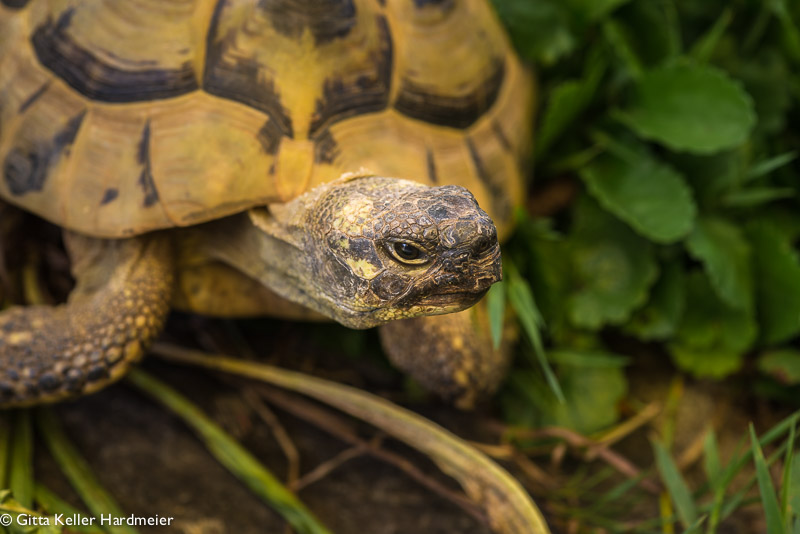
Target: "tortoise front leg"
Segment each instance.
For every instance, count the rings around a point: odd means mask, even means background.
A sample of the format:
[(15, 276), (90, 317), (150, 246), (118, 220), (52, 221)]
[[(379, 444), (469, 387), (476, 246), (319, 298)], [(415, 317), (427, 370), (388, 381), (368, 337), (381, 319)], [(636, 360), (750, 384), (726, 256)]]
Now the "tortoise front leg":
[(72, 270), (77, 282), (66, 304), (58, 306), (36, 306), (16, 307), (0, 312), (0, 407), (23, 406), (56, 401), (98, 390), (123, 376), (131, 364), (140, 359), (149, 342), (159, 333), (168, 312), (173, 282), (173, 262), (171, 244), (164, 233), (119, 240), (105, 240), (65, 233), (65, 238), (72, 262)]
[(394, 365), (408, 373), (426, 388), (463, 409), (471, 409), (478, 401), (494, 392), (504, 377), (510, 360), (510, 342), (513, 335), (511, 329), (507, 327), (500, 348), (494, 348), (490, 332), (485, 299), (471, 308), (452, 314), (429, 316), (391, 322), (380, 327), (379, 332), (383, 348)]

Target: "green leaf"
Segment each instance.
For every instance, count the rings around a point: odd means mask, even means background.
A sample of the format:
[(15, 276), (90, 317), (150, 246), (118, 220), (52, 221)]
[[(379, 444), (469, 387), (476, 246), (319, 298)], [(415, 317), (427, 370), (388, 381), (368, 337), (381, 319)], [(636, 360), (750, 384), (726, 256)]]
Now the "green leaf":
[(743, 82), (746, 91), (752, 97), (757, 118), (756, 134), (773, 134), (780, 133), (785, 127), (788, 115), (792, 102), (789, 78), (791, 70), (786, 62), (786, 58), (778, 53), (773, 49), (767, 49), (732, 66), (731, 74)]
[(187, 399), (163, 383), (149, 376), (142, 371), (135, 369), (128, 373), (127, 379), (142, 391), (170, 409), (197, 433), (217, 460), (242, 481), (257, 495), (263, 499), (297, 531), (306, 534), (327, 534), (331, 532), (321, 524), (298, 498), (282, 484), (250, 453)]
[(628, 3), (632, 0), (565, 0), (565, 4), (568, 6), (573, 18), (583, 24), (587, 24), (601, 19), (624, 4)]
[(639, 78), (647, 68), (659, 65), (677, 53), (673, 45), (671, 23), (664, 6), (660, 2), (645, 1), (629, 2), (616, 12), (613, 18), (606, 20), (603, 26), (604, 35), (634, 78)]
[(747, 226), (747, 232), (753, 249), (754, 269), (756, 282), (756, 296), (761, 327), (761, 336), (765, 344), (779, 344), (797, 335), (800, 331), (800, 255), (794, 247), (789, 234), (781, 231), (778, 227), (765, 221), (756, 221)]
[(661, 477), (674, 504), (681, 522), (685, 528), (688, 528), (698, 520), (696, 508), (689, 489), (678, 468), (663, 444), (657, 441), (652, 443), (657, 466)]
[(492, 0), (498, 14), (511, 36), (513, 43), (521, 55), (527, 59), (549, 65), (574, 49), (576, 42), (570, 24), (569, 12), (560, 0), (540, 0), (533, 2), (526, 0)]
[(586, 108), (594, 97), (606, 66), (600, 55), (594, 55), (589, 61), (587, 74), (580, 80), (567, 80), (554, 87), (551, 92), (541, 120), (536, 146), (536, 154), (540, 157), (547, 152), (564, 131)]
[(760, 356), (758, 360), (758, 367), (760, 371), (771, 376), (781, 383), (792, 385), (795, 384), (800, 384), (800, 350), (792, 349), (779, 349), (767, 352)]
[(766, 519), (767, 534), (785, 534), (785, 527), (781, 518), (780, 509), (768, 468), (761, 448), (757, 439), (752, 422), (749, 427), (753, 454), (760, 493), (763, 507)]
[(486, 296), (491, 335), (494, 348), (498, 349), (501, 343), (505, 316), (506, 294), (506, 288), (504, 283), (500, 282), (493, 285)]
[(663, 263), (660, 277), (651, 290), (650, 298), (645, 306), (636, 311), (630, 321), (624, 325), (624, 329), (643, 340), (665, 340), (673, 336), (677, 329), (684, 311), (686, 299), (685, 274), (683, 265), (677, 259)]
[(619, 403), (627, 393), (627, 384), (623, 370), (618, 366), (587, 366), (564, 363), (558, 366), (560, 382), (564, 391), (565, 401), (560, 403), (551, 395), (547, 393), (547, 388), (542, 378), (533, 372), (518, 370), (509, 377), (510, 386), (502, 399), (505, 413), (511, 423), (535, 426), (563, 426), (585, 434), (597, 431), (616, 422), (619, 416)]
[(563, 295), (568, 291), (571, 262), (568, 249), (562, 238), (552, 235), (552, 231), (544, 225), (542, 220), (535, 222), (525, 216), (518, 221), (517, 230), (505, 250), (512, 250), (517, 253), (511, 257), (531, 286), (532, 291), (536, 296), (536, 303), (543, 316), (547, 317), (549, 330), (562, 329), (566, 322), (566, 307)]
[(690, 345), (681, 344), (676, 342), (670, 345), (670, 351), (674, 361), (678, 367), (690, 373), (699, 378), (708, 378), (721, 379), (739, 370), (742, 366), (744, 353), (723, 347), (714, 347), (707, 349), (699, 349)]
[(680, 174), (667, 165), (645, 154), (637, 153), (631, 157), (623, 158), (609, 153), (595, 159), (591, 164), (582, 169), (581, 176), (592, 194), (604, 208), (626, 222), (635, 230), (652, 241), (660, 243), (672, 243), (687, 235), (694, 224), (696, 210), (691, 191)]
[(640, 79), (630, 105), (619, 112), (618, 116), (644, 138), (654, 140), (674, 150), (705, 154), (737, 146), (744, 142), (755, 123), (755, 117), (752, 100), (742, 88), (725, 73), (709, 66), (702, 66), (689, 63), (674, 63), (645, 73)]
[(733, 223), (721, 218), (705, 216), (698, 219), (695, 229), (686, 241), (687, 250), (696, 259), (702, 262), (717, 293), (726, 303), (738, 309), (751, 310), (753, 306), (753, 279), (750, 255), (750, 248), (742, 233)]
[(509, 272), (508, 281), (509, 285), (508, 290), (509, 301), (517, 314), (525, 332), (533, 347), (536, 360), (541, 368), (553, 393), (560, 402), (564, 402), (564, 396), (560, 384), (547, 359), (541, 336), (540, 329), (543, 325), (543, 320), (534, 300), (532, 292), (527, 282), (520, 276), (510, 262), (507, 267)]
[(800, 211), (790, 206), (775, 205), (771, 206), (769, 210), (761, 211), (758, 218), (760, 221), (771, 225), (779, 231), (783, 238), (792, 241), (800, 240)]
[(741, 368), (744, 353), (749, 349), (756, 337), (756, 326), (752, 315), (746, 311), (732, 308), (721, 301), (711, 287), (706, 276), (702, 272), (694, 271), (687, 276), (687, 302), (685, 312), (675, 338), (668, 346), (672, 358), (679, 367), (695, 375), (720, 378)]
[(710, 207), (716, 207), (720, 202), (720, 198), (741, 186), (744, 170), (743, 155), (741, 150), (732, 150), (708, 155), (697, 155), (685, 153), (671, 154), (670, 161), (686, 178), (694, 193), (700, 207), (699, 212), (710, 211)]
[(628, 320), (632, 312), (646, 301), (649, 290), (657, 276), (658, 270), (651, 244), (636, 234), (627, 226), (609, 215), (586, 197), (582, 197), (576, 207), (576, 219), (572, 234), (569, 238), (573, 269), (573, 289), (567, 301), (569, 318), (574, 325), (595, 330), (606, 324), (621, 324)]
[(606, 352), (598, 351), (567, 349), (549, 351), (549, 359), (554, 363), (560, 365), (570, 365), (575, 367), (588, 368), (618, 368), (626, 366), (630, 363), (630, 358)]

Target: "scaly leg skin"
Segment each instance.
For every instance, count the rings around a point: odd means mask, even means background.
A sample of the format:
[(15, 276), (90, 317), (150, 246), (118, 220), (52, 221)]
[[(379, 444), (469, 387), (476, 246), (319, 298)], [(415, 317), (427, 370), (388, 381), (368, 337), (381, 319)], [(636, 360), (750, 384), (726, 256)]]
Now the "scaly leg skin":
[(389, 358), (397, 367), (411, 375), (426, 388), (465, 410), (472, 409), (478, 401), (487, 397), (496, 390), (505, 375), (510, 359), (510, 347), (515, 335), (513, 328), (507, 320), (500, 348), (495, 349), (491, 338), (485, 299), (472, 308), (456, 313), (395, 321), (382, 326), (379, 331), (382, 345)]
[(58, 306), (38, 306), (16, 307), (0, 312), (0, 408), (23, 406), (52, 402), (98, 390), (123, 376), (131, 364), (139, 360), (150, 341), (160, 332), (169, 309), (174, 273), (172, 248), (167, 234), (157, 234), (118, 240), (95, 239), (65, 232), (65, 241), (72, 260), (72, 270), (77, 283), (66, 304)]

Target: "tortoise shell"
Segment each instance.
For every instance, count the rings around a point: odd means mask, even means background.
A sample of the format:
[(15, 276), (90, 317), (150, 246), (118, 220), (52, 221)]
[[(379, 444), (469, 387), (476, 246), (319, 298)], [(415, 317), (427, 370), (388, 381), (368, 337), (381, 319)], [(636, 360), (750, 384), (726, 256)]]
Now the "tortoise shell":
[(194, 225), (267, 203), (287, 201), (316, 185), (361, 168), (387, 176), (407, 178), (434, 185), (457, 184), (470, 189), (501, 230), (507, 227), (513, 206), (522, 200), (521, 158), (530, 143), (532, 79), (516, 57), (488, 2), (473, 0), (0, 0), (0, 197), (67, 228), (98, 237), (123, 237), (167, 227)]

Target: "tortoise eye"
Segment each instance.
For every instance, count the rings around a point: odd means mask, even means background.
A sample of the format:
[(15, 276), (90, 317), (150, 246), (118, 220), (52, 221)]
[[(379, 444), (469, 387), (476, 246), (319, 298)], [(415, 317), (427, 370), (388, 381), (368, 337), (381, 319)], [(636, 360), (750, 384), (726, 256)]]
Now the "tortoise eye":
[(419, 258), (420, 254), (420, 250), (416, 247), (407, 243), (399, 242), (394, 244), (394, 249), (400, 258), (407, 260), (414, 260)]
[(425, 255), (421, 249), (409, 243), (398, 241), (390, 245), (390, 250), (395, 258), (399, 261), (403, 263), (419, 265), (427, 262)]
[(474, 251), (477, 254), (481, 254), (485, 252), (491, 248), (492, 244), (492, 240), (486, 238), (482, 238), (475, 244)]

